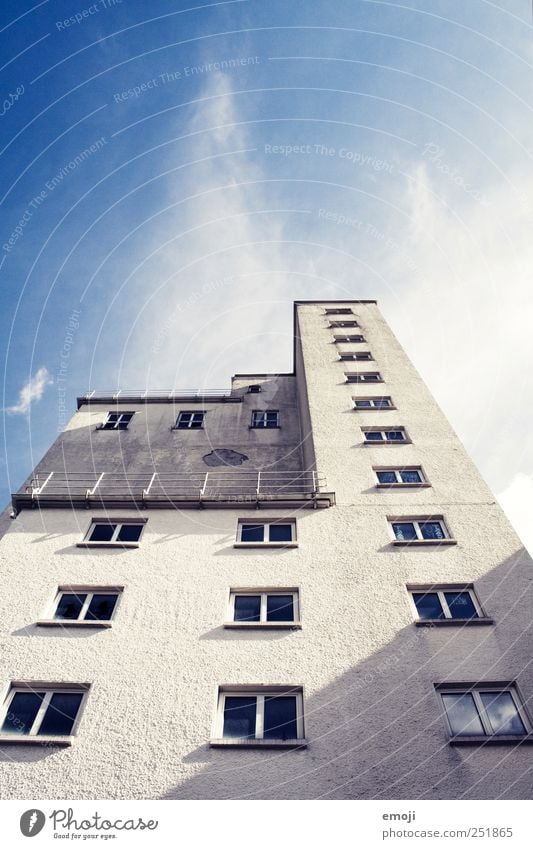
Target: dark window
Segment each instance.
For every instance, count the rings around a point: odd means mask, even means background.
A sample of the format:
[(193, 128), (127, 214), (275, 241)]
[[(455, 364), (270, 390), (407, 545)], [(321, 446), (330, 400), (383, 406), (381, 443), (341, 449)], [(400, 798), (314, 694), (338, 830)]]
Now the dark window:
[(457, 592), (444, 592), (445, 599), (450, 611), (452, 618), (467, 619), (474, 618), (478, 618), (478, 614), (470, 593), (463, 591)]
[(413, 593), (413, 597), (420, 619), (444, 619), (445, 617), (439, 598), (438, 593), (434, 592), (420, 593)]
[(370, 408), (372, 405), (370, 400), (356, 400), (355, 402), (355, 406), (359, 408)]
[(452, 733), (458, 735), (467, 734), (485, 734), (474, 700), (472, 693), (455, 693), (453, 694), (443, 694), (442, 697), (445, 708)]
[(12, 699), (5, 719), (2, 728), (2, 733), (24, 735), (29, 733), (45, 696), (45, 692), (17, 692)]
[(352, 308), (326, 308), (325, 311), (327, 315), (348, 315), (353, 314)]
[(234, 621), (239, 621), (260, 622), (261, 596), (251, 596), (235, 595), (234, 612)]
[(250, 385), (248, 388), (248, 392), (254, 394), (260, 393), (261, 391), (261, 385), (257, 384), (253, 384), (255, 385)]
[(141, 535), (143, 528), (143, 524), (128, 524), (130, 523), (122, 525), (117, 536), (117, 541), (122, 542), (137, 542)]
[(75, 720), (83, 697), (83, 693), (69, 693), (55, 692), (52, 697), (42, 722), (38, 733), (41, 735), (70, 735)]
[(64, 593), (61, 597), (54, 615), (54, 619), (73, 620), (77, 620), (88, 595), (86, 594), (76, 594)]
[(264, 525), (241, 524), (241, 533), (240, 542), (264, 542)]
[(108, 429), (123, 430), (127, 429), (129, 423), (133, 417), (134, 413), (109, 413), (105, 422), (102, 426), (102, 429)]
[(390, 441), (405, 441), (405, 435), (403, 431), (399, 430), (393, 430), (391, 431), (385, 431), (385, 438)]
[(256, 725), (256, 710), (257, 700), (255, 696), (226, 696), (224, 708), (224, 721), (223, 736), (233, 738), (254, 738)]
[(98, 523), (94, 525), (89, 538), (92, 542), (107, 542), (111, 540), (116, 529), (117, 525), (113, 524), (102, 524)]
[(292, 542), (292, 536), (293, 524), (271, 524), (269, 530), (269, 542)]
[(279, 622), (294, 621), (294, 604), (292, 595), (267, 595), (267, 621)]
[(391, 471), (378, 471), (376, 472), (379, 483), (386, 484), (393, 484), (397, 482), (396, 476), (395, 472)]
[(420, 530), (423, 539), (429, 539), (427, 540), (435, 539), (439, 540), (445, 538), (445, 536), (441, 523), (437, 521), (428, 521), (424, 522), (420, 522)]
[(364, 434), (366, 441), (385, 441), (382, 433), (378, 431), (365, 431)]
[(378, 408), (386, 408), (391, 406), (391, 402), (389, 398), (383, 397), (385, 398), (375, 398), (374, 401), (374, 406)]
[(393, 522), (392, 525), (396, 539), (408, 541), (417, 539), (417, 535), (415, 525), (409, 522)]
[(252, 427), (257, 428), (263, 427), (266, 428), (273, 428), (278, 426), (279, 422), (279, 415), (278, 411), (253, 411), (252, 416)]
[(117, 602), (118, 596), (116, 593), (112, 594), (105, 594), (95, 593), (89, 605), (85, 618), (87, 620), (110, 620), (113, 614)]
[(296, 698), (283, 696), (266, 696), (264, 708), (264, 739), (275, 739), (288, 740), (297, 739), (298, 735), (297, 730), (297, 717)]
[(420, 473), (416, 470), (400, 470), (400, 476), (403, 483), (418, 483), (423, 482)]
[(177, 429), (199, 429), (203, 427), (204, 416), (204, 412), (180, 412), (176, 425)]
[(517, 710), (510, 692), (481, 692), (480, 696), (494, 734), (508, 734), (521, 735), (527, 732)]

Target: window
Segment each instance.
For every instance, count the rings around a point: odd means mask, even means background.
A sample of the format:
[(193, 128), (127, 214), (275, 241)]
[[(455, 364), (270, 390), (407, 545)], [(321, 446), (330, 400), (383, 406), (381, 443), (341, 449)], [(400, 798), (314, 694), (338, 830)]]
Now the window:
[(335, 335), (334, 340), (336, 344), (343, 343), (361, 343), (366, 341), (362, 335), (354, 334), (356, 335)]
[(49, 625), (59, 625), (63, 624), (80, 625), (110, 625), (115, 612), (122, 587), (77, 587), (70, 586), (66, 587), (60, 587), (52, 605), (51, 618), (41, 620), (38, 624)]
[(353, 398), (354, 406), (354, 410), (395, 409), (390, 396), (382, 396), (380, 397), (377, 396), (373, 397), (365, 397)]
[(253, 384), (248, 387), (248, 393), (255, 394), (260, 393), (261, 391), (261, 385), (259, 384)]
[(511, 684), (479, 684), (435, 685), (441, 699), (446, 719), (454, 742), (461, 738), (496, 739), (506, 737), (518, 738), (528, 735), (532, 728), (517, 694), (515, 685)]
[(336, 307), (334, 308), (325, 308), (325, 315), (349, 315), (353, 314), (352, 308), (340, 308)]
[(414, 612), (419, 622), (438, 622), (459, 623), (472, 622), (491, 623), (492, 621), (485, 617), (471, 585), (431, 585), (427, 586), (407, 586), (411, 598)]
[(106, 421), (100, 425), (98, 429), (113, 430), (126, 430), (134, 414), (133, 412), (125, 412), (117, 413), (109, 412)]
[(41, 742), (43, 738), (64, 738), (64, 742), (68, 744), (76, 723), (84, 698), (90, 685), (53, 685), (36, 682), (12, 685), (4, 705), (0, 733), (0, 739), (4, 742), (28, 742), (33, 739), (37, 742)]
[(402, 487), (427, 486), (429, 485), (423, 473), (421, 467), (392, 467), (390, 468), (374, 468), (377, 480), (377, 487)]
[(278, 588), (269, 590), (261, 589), (236, 589), (230, 591), (229, 620), (224, 627), (297, 627), (299, 623), (299, 594), (297, 589), (287, 589)]
[(376, 372), (362, 372), (360, 373), (345, 373), (346, 381), (348, 383), (352, 383), (383, 382), (383, 380), (380, 373)]
[(442, 517), (433, 517), (429, 517), (405, 518), (389, 519), (394, 538), (395, 544), (424, 544), (455, 543), (455, 540), (451, 537)]
[(174, 430), (175, 429), (199, 429), (203, 428), (205, 412), (195, 412), (183, 411), (179, 413)]
[(301, 687), (281, 686), (275, 687), (253, 686), (240, 688), (235, 687), (220, 687), (217, 714), (212, 745), (249, 745), (284, 746), (305, 745), (303, 722), (303, 696)]
[(251, 428), (275, 428), (279, 427), (279, 411), (275, 410), (259, 411), (252, 411), (252, 417)]
[(92, 522), (84, 541), (81, 545), (89, 546), (94, 545), (104, 546), (109, 545), (137, 547), (143, 530), (147, 520), (125, 520), (112, 522), (95, 519)]
[(279, 546), (292, 545), (296, 545), (296, 523), (294, 519), (285, 520), (281, 519), (277, 519), (263, 520), (259, 522), (249, 519), (243, 519), (238, 521), (237, 540), (237, 545), (246, 545), (250, 546), (263, 545)]
[(406, 443), (410, 441), (408, 438), (404, 428), (400, 427), (385, 429), (376, 427), (362, 428), (365, 443)]
[(354, 360), (363, 361), (367, 361), (374, 360), (370, 351), (363, 351), (361, 352), (352, 352), (340, 353), (339, 357), (341, 361)]
[(329, 326), (331, 328), (349, 328), (358, 327), (357, 321), (353, 320), (348, 320), (344, 321), (341, 320), (337, 321), (330, 321)]

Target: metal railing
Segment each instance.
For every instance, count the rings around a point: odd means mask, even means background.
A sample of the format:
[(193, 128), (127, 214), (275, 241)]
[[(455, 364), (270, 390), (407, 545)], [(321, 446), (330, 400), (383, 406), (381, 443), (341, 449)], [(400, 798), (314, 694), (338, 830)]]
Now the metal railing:
[(118, 401), (126, 401), (139, 398), (145, 400), (155, 400), (159, 399), (170, 400), (177, 398), (190, 398), (231, 397), (232, 393), (231, 389), (226, 388), (224, 389), (195, 389), (153, 390), (93, 390), (82, 395), (80, 398), (85, 401), (90, 401), (91, 399), (100, 398), (110, 399)]
[(33, 500), (42, 500), (47, 498), (76, 501), (107, 500), (131, 500), (136, 502), (154, 500), (209, 500), (230, 501), (242, 498), (253, 500), (311, 499), (325, 490), (326, 484), (324, 478), (316, 470), (210, 471), (206, 473), (177, 474), (170, 472), (122, 473), (116, 472), (41, 472), (34, 477), (25, 489), (25, 494)]

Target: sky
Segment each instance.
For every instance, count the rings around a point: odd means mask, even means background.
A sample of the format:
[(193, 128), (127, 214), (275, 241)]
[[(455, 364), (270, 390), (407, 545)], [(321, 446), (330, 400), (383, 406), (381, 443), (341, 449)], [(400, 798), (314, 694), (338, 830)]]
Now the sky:
[(90, 390), (225, 388), (234, 372), (290, 372), (293, 299), (375, 299), (525, 542), (533, 551), (533, 438), (531, 430), (533, 202), (533, 20), (530, 0), (326, 0), (231, 0), (207, 3), (166, 0), (42, 0), (4, 0), (0, 13), (2, 100), (0, 107), (0, 274), (3, 381), (0, 501), (5, 504), (74, 412), (76, 396)]

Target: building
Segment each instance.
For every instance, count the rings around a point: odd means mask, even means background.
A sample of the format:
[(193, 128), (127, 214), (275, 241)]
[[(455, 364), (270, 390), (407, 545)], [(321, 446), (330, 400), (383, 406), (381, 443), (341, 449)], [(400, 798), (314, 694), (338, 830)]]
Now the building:
[(294, 371), (286, 374), (238, 374), (229, 390), (194, 393), (92, 393), (79, 399), (79, 410), (12, 501), (16, 517), (1, 540), (2, 608), (0, 778), (5, 795), (15, 798), (405, 798), (530, 798), (533, 727), (527, 704), (533, 696), (531, 655), (532, 563), (512, 528), (373, 301), (300, 301), (295, 304)]

